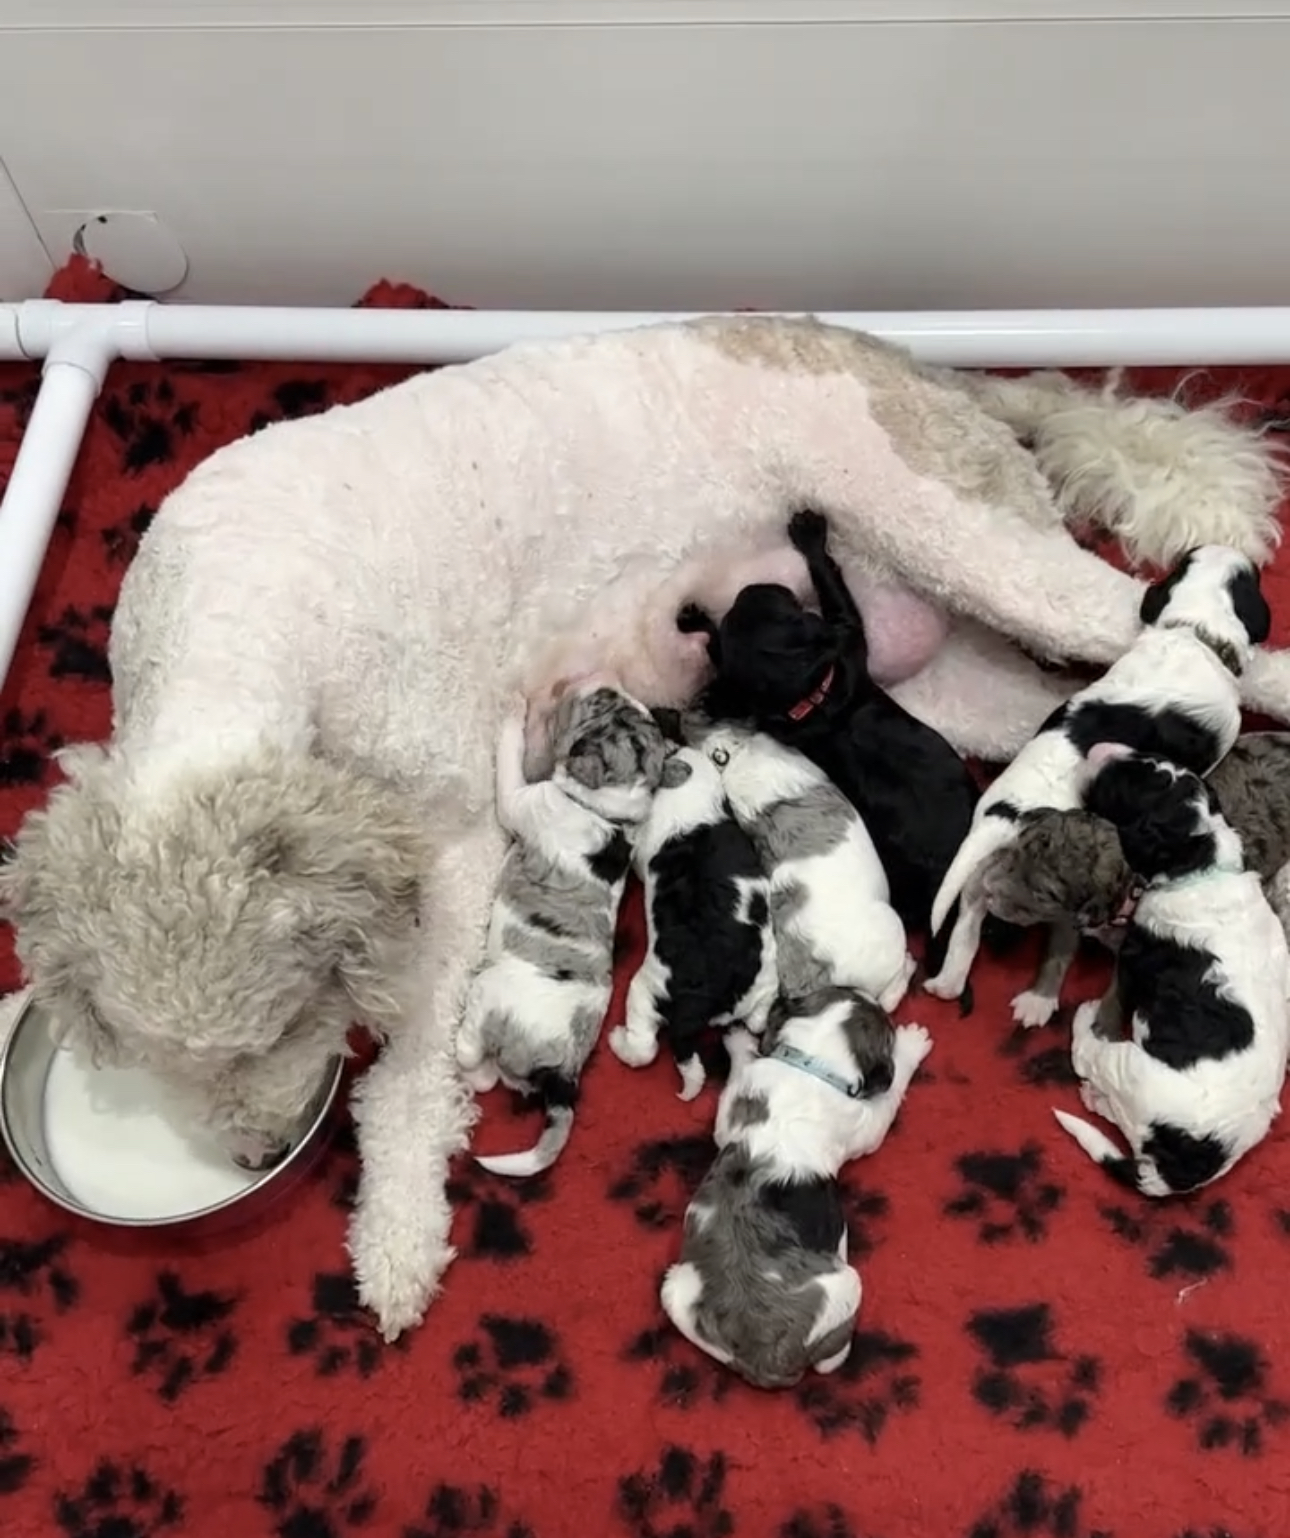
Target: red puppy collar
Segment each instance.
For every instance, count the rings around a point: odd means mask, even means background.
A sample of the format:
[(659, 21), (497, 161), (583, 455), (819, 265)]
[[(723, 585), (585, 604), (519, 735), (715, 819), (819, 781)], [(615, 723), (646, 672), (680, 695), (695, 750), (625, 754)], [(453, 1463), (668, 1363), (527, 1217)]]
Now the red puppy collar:
[(805, 718), (826, 698), (834, 678), (834, 667), (831, 665), (820, 684), (812, 693), (788, 710), (787, 714), (789, 719), (796, 722)]

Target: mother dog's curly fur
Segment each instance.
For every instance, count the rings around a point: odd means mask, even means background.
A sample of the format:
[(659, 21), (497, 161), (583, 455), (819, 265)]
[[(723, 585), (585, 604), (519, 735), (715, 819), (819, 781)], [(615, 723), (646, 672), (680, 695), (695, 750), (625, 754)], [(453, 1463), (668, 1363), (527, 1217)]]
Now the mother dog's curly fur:
[[(1014, 432), (1036, 435), (1072, 404), (1069, 389), (1013, 398), (1025, 382), (993, 381), (974, 405), (971, 383), (923, 371), (875, 340), (810, 322), (747, 317), (651, 328), (530, 347), (416, 378), (364, 403), (269, 428), (210, 457), (163, 505), (126, 576), (111, 638), (114, 732), (106, 749), (67, 757), (68, 781), (21, 830), (3, 888), (32, 990), (67, 1031), (167, 1076), (243, 1158), (264, 1158), (287, 1132), (353, 1016), (388, 1039), (354, 1096), (363, 1174), (349, 1238), (360, 1294), (391, 1338), (419, 1319), (450, 1258), (447, 1161), (466, 1144), (473, 1112), (453, 1059), (453, 1036), (506, 846), (490, 804), (496, 728), (517, 688), (549, 705), (559, 682), (603, 667), (648, 704), (680, 703), (702, 676), (702, 657), (677, 635), (672, 617), (687, 598), (720, 615), (753, 564), (801, 587), (806, 573), (781, 536), (787, 509), (805, 503), (830, 511), (839, 560), (890, 643), (893, 579), (906, 617), (954, 608), (951, 640), (903, 697), (962, 749), (1006, 754), (1070, 691), (987, 631), (1002, 631), (1043, 656), (1109, 662), (1133, 635), (1140, 586), (1074, 544), (1050, 485)], [(1277, 706), (1290, 703), (1280, 657), (1250, 687)], [(1262, 482), (1248, 501), (1248, 543), (1267, 541)], [(905, 634), (887, 660), (916, 668)], [(1157, 518), (1157, 550), (1175, 537)]]

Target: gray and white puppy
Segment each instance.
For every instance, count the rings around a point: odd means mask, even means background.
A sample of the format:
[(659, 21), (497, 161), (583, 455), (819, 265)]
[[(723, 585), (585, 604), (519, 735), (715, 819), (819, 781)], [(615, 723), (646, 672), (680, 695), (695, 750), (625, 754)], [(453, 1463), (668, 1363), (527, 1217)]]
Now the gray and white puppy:
[[(1084, 809), (1061, 811), (1048, 809), (1023, 815), (1016, 843), (999, 854), (985, 872), (984, 885), (990, 912), (1020, 926), (1046, 925), (1049, 929), (1044, 956), (1032, 987), (1013, 999), (1014, 1018), (1023, 1025), (1044, 1025), (1057, 1010), (1061, 988), (1084, 933), (1115, 949), (1141, 886), (1124, 857), (1118, 833), (1110, 823)], [(1240, 837), (1247, 868), (1258, 873), (1281, 924), (1290, 934), (1290, 732), (1258, 732), (1243, 735), (1206, 778), (1227, 820)]]
[(668, 753), (661, 731), (647, 708), (616, 688), (591, 680), (562, 694), (550, 729), (555, 766), (550, 780), (527, 783), (523, 769), (526, 711), (518, 710), (504, 723), (497, 757), (497, 815), (514, 839), (501, 871), (481, 967), (473, 978), (456, 1045), (457, 1061), (471, 1087), (486, 1091), (498, 1082), (538, 1098), (546, 1116), (539, 1143), (526, 1152), (476, 1160), (492, 1173), (531, 1176), (553, 1164), (570, 1136), (581, 1073), (595, 1044), (612, 992), (614, 928), (632, 856), (632, 839), (648, 812)]
[(852, 988), (832, 987), (774, 1006), (761, 1045), (746, 1031), (727, 1034), (732, 1072), (719, 1102), (714, 1135), (719, 1154), (686, 1211), (680, 1260), (664, 1276), (660, 1294), (663, 1308), (682, 1336), (757, 1387), (791, 1387), (810, 1369), (829, 1374), (848, 1357), (862, 1293), (861, 1278), (848, 1262), (848, 1232), (836, 1178), (846, 1161), (878, 1149), (890, 1128), (914, 1074), (933, 1045), (925, 1028), (912, 1024), (894, 1029), (884, 1011)]

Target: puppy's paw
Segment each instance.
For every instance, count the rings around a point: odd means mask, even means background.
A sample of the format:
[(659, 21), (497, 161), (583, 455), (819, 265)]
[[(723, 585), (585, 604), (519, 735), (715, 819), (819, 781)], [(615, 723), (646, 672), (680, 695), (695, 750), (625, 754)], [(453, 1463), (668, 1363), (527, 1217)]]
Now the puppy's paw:
[(957, 979), (942, 973), (933, 978), (925, 979), (923, 983), (923, 991), (931, 996), (945, 1000), (953, 1000), (958, 998), (963, 990), (963, 986)]
[(688, 602), (678, 611), (675, 621), (677, 630), (684, 634), (696, 634), (705, 638), (715, 630), (715, 624), (711, 617), (695, 602)]
[(480, 1094), (489, 1092), (498, 1084), (500, 1076), (497, 1066), (491, 1062), (461, 1069), (462, 1079), (473, 1093)]
[(1058, 1005), (1057, 998), (1031, 990), (1026, 990), (1015, 996), (1011, 1001), (1012, 1017), (1016, 1023), (1028, 1029), (1038, 1028), (1047, 1025), (1057, 1011)]
[(788, 538), (795, 549), (804, 554), (822, 551), (826, 548), (829, 534), (829, 523), (824, 515), (815, 510), (803, 509), (793, 514), (788, 523)]
[(1081, 1036), (1092, 1033), (1092, 1029), (1099, 1010), (1099, 1000), (1088, 1000), (1078, 1006), (1072, 1019), (1072, 1035)]
[(647, 1034), (633, 1031), (628, 1026), (620, 1025), (614, 1027), (608, 1034), (608, 1044), (611, 1051), (619, 1061), (627, 1066), (635, 1068), (647, 1066), (657, 1057), (657, 1039)]
[(895, 1034), (895, 1051), (915, 1068), (928, 1056), (933, 1046), (933, 1041), (926, 1027), (919, 1024), (904, 1024), (897, 1028)]
[(702, 1062), (697, 1054), (684, 1062), (677, 1064), (683, 1087), (677, 1092), (677, 1098), (684, 1102), (692, 1101), (700, 1094), (706, 1081), (706, 1073)]

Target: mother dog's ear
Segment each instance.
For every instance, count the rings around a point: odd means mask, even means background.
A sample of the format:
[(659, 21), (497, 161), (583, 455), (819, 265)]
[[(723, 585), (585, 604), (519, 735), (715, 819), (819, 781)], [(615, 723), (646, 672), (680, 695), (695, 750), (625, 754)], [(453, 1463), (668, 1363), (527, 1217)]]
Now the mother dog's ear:
[(285, 785), (278, 810), (251, 835), (251, 864), (272, 882), (270, 927), (283, 942), (303, 950), (309, 970), (321, 980), (330, 974), (348, 994), (357, 1020), (380, 1032), (394, 1023), (404, 1010), (401, 986), (417, 952), (423, 884), (431, 856), (421, 818), (408, 797), (389, 783), (351, 768), (312, 760), (285, 765), (294, 784)]

